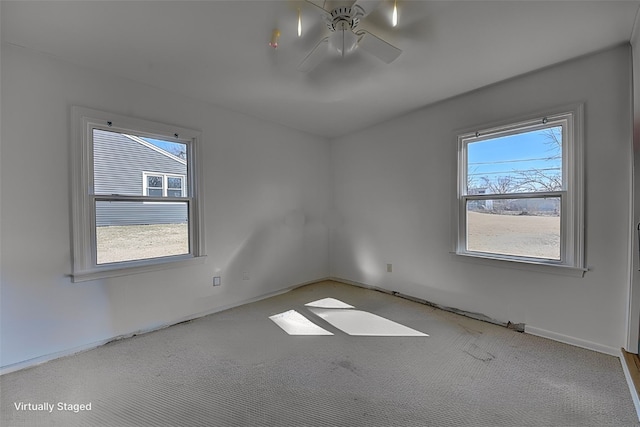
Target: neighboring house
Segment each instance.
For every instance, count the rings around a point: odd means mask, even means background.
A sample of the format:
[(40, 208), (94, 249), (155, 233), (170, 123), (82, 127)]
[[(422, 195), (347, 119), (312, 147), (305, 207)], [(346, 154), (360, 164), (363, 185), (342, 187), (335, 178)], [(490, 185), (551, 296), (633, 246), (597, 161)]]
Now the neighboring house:
[[(483, 212), (490, 211), (498, 213), (508, 211), (520, 211), (532, 214), (551, 215), (558, 216), (560, 209), (560, 198), (534, 198), (526, 200), (495, 200), (491, 199), (483, 200), (474, 200), (468, 201), (467, 207), (469, 211), (478, 211)], [(484, 187), (477, 187), (468, 189), (470, 195), (486, 194), (488, 188)]]
[[(493, 200), (473, 200), (468, 202), (468, 209), (471, 211), (484, 211), (489, 210), (489, 211), (493, 209)], [(472, 195), (482, 194), (486, 194), (487, 187), (477, 187), (475, 188), (471, 188), (467, 191)]]
[[(94, 164), (94, 188), (96, 194), (123, 195), (144, 195), (156, 197), (182, 197), (187, 195), (187, 161), (180, 158), (138, 137), (109, 131), (95, 130), (93, 136)], [(187, 204), (178, 202), (141, 202), (116, 201), (112, 202), (99, 202), (96, 211), (96, 226), (154, 224), (169, 224), (186, 223), (188, 215)]]

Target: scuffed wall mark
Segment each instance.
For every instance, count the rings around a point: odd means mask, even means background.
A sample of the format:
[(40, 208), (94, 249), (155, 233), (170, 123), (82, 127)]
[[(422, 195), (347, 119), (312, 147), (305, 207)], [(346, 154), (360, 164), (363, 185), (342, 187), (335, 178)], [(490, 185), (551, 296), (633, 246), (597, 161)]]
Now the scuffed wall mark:
[(450, 312), (477, 320), (505, 327), (518, 332), (524, 332), (525, 328), (525, 323), (514, 323), (510, 321), (504, 322), (494, 319), (480, 313), (470, 312), (451, 307), (448, 307), (425, 300), (400, 293), (401, 292), (393, 291), (390, 292), (382, 291), (414, 302), (423, 304), (445, 311)]

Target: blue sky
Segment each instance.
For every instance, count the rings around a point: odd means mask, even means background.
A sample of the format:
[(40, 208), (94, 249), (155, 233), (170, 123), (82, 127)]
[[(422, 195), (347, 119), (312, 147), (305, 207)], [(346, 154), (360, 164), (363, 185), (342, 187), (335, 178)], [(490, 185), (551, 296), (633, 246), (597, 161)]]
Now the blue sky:
[(150, 138), (145, 137), (144, 140), (170, 153), (175, 155), (181, 151), (186, 151), (186, 145), (182, 143), (178, 143), (167, 141)]
[[(517, 175), (517, 171), (524, 171), (534, 169), (551, 169), (545, 173), (556, 174), (561, 172), (560, 149), (553, 150), (553, 145), (547, 143), (549, 138), (544, 134), (550, 130), (545, 129), (471, 143), (468, 146), (468, 172), (471, 178), (475, 178), (479, 181), (485, 176), (490, 179), (508, 175)], [(562, 131), (560, 127), (551, 128), (558, 134)]]

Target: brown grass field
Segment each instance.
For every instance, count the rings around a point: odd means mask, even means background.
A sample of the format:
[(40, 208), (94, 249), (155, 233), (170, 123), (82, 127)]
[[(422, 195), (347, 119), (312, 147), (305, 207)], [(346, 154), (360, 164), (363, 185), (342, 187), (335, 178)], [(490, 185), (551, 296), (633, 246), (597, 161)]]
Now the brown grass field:
[[(556, 216), (523, 216), (468, 212), (468, 250), (475, 251), (526, 256), (539, 258), (558, 259), (560, 247), (560, 218)], [(188, 230), (187, 224), (166, 224), (162, 225), (140, 225), (97, 227), (98, 264), (159, 257), (189, 253)]]
[(100, 264), (141, 259), (145, 259), (189, 253), (188, 224), (159, 224), (157, 225), (139, 225), (117, 226), (98, 227), (96, 232), (97, 242), (97, 263)]
[(516, 255), (552, 259), (559, 259), (560, 253), (560, 216), (533, 216), (505, 215), (486, 213), (468, 212), (468, 228), (467, 232), (468, 250), (474, 251)]

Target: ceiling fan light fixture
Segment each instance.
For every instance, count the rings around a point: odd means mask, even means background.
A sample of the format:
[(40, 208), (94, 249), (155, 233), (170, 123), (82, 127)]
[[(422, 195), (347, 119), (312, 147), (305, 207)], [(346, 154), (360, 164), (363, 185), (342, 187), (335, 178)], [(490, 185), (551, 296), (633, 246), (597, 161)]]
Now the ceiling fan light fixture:
[(394, 0), (393, 10), (392, 15), (392, 26), (395, 27), (397, 26), (398, 22), (398, 21), (397, 0)]
[[(365, 18), (384, 0), (356, 0), (354, 4), (349, 7), (339, 6), (330, 11), (321, 6), (315, 5), (324, 12), (322, 17), (330, 32), (327, 36), (321, 39), (305, 57), (298, 66), (298, 71), (308, 72), (314, 69), (326, 56), (337, 53), (343, 57), (351, 54), (357, 49), (372, 55), (387, 64), (392, 63), (403, 51), (364, 29), (358, 29), (359, 21)], [(398, 25), (397, 0), (394, 0), (394, 12), (392, 18), (394, 25)], [(310, 0), (306, 0), (311, 4), (315, 4)]]
[(341, 29), (343, 30), (338, 30), (330, 34), (329, 39), (329, 44), (331, 49), (337, 51), (340, 55), (344, 56), (354, 51), (357, 46), (358, 37), (353, 31), (349, 30)]

